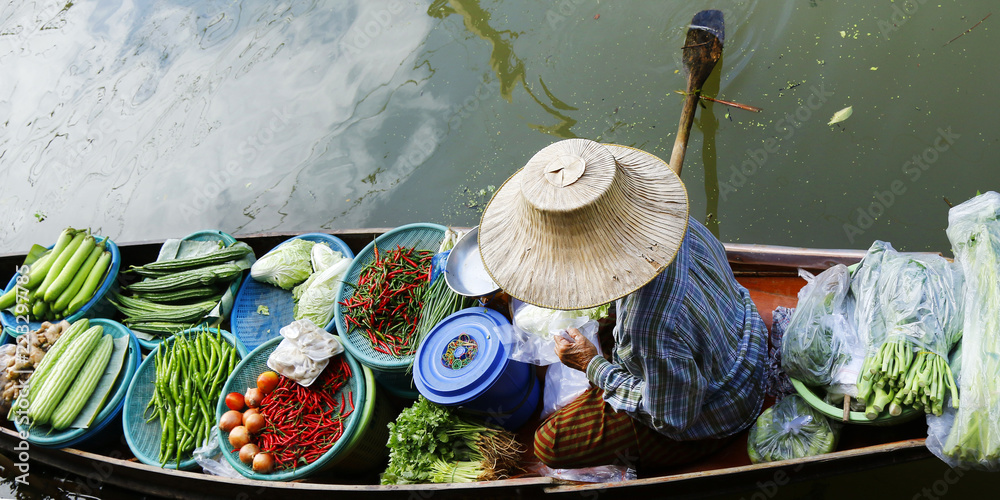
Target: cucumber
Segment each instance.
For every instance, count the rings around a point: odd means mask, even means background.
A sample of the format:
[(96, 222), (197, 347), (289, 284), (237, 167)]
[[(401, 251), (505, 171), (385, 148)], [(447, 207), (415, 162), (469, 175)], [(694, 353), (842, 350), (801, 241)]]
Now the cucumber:
[(40, 258), (30, 266), (29, 279), (25, 286), (27, 289), (32, 289), (41, 284), (58, 256), (69, 244), (74, 238), (78, 231), (72, 228), (66, 228), (60, 234), (52, 250), (48, 253), (49, 257), (44, 261)]
[(69, 260), (86, 237), (86, 233), (82, 231), (78, 231), (71, 240), (58, 255), (54, 254), (54, 259), (44, 278), (35, 290), (36, 295), (43, 296), (45, 291), (55, 279), (65, 265)]
[(66, 288), (59, 296), (52, 305), (53, 310), (58, 311), (64, 311), (71, 301), (83, 286), (91, 271), (97, 263), (104, 251), (103, 242), (94, 247), (87, 259), (77, 272), (70, 283)]
[(96, 245), (96, 240), (92, 235), (88, 235), (77, 248), (71, 257), (59, 271), (58, 275), (54, 281), (45, 289), (44, 296), (44, 300), (51, 303), (56, 301), (64, 290), (69, 286), (77, 272), (86, 261)]
[(111, 265), (112, 256), (110, 251), (104, 251), (98, 261), (91, 270), (84, 284), (76, 295), (69, 303), (65, 311), (66, 315), (73, 314), (93, 298), (93, 297)]
[(56, 430), (62, 430), (68, 427), (75, 419), (93, 393), (108, 364), (114, 348), (114, 342), (111, 335), (105, 334), (101, 338), (97, 346), (84, 364), (69, 390), (63, 397), (53, 414), (51, 420), (52, 427)]
[(28, 416), (33, 425), (41, 425), (49, 423), (53, 413), (64, 395), (103, 334), (103, 327), (96, 325), (87, 330), (73, 341), (55, 362), (49, 376), (45, 379), (40, 388), (33, 388), (39, 392), (32, 395)]

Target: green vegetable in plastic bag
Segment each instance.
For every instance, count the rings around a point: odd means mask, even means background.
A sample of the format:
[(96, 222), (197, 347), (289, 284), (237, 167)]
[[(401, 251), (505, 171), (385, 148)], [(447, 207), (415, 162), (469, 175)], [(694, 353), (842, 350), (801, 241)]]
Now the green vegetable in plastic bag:
[(1000, 407), (1000, 193), (989, 191), (954, 207), (949, 212), (947, 234), (957, 261), (961, 266), (965, 275), (962, 351), (960, 355), (961, 373), (958, 378), (958, 387), (961, 399), (952, 425), (928, 435), (928, 448), (952, 467), (966, 467), (991, 471), (1000, 471), (1000, 419), (997, 414)]
[(804, 399), (797, 395), (791, 395), (781, 400), (763, 412), (758, 418), (755, 425), (750, 428), (748, 440), (748, 453), (752, 463), (758, 463), (794, 459), (828, 453), (835, 450), (840, 430), (833, 427), (827, 417), (807, 404)]
[(312, 273), (311, 251), (315, 243), (304, 239), (297, 238), (289, 241), (272, 250), (256, 261), (251, 268), (251, 277), (259, 281), (265, 282), (288, 290), (305, 281)]
[(850, 287), (850, 274), (846, 266), (838, 264), (814, 276), (801, 269), (800, 274), (808, 283), (798, 292), (798, 303), (782, 340), (782, 367), (788, 375), (812, 386), (826, 386), (831, 383), (833, 367), (839, 356), (839, 346), (835, 341), (835, 332), (854, 329), (845, 300)]

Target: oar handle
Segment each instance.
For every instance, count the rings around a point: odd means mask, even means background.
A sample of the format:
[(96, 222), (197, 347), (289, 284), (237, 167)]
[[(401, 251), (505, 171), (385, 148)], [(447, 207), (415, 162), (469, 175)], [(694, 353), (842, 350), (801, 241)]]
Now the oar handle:
[(686, 96), (671, 157), (668, 163), (678, 176), (680, 176), (692, 125), (699, 98), (697, 93), (691, 92), (689, 88), (689, 92)]

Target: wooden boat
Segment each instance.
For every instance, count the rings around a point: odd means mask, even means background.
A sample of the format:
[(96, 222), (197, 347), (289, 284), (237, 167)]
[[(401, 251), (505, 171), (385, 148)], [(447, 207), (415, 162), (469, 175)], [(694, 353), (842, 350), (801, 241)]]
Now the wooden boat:
[[(132, 456), (118, 428), (109, 427), (102, 442), (88, 445), (87, 449), (48, 449), (32, 446), (28, 449), (29, 465), (44, 464), (82, 477), (77, 486), (96, 490), (101, 485), (110, 485), (141, 494), (178, 498), (285, 498), (325, 498), (338, 493), (360, 498), (456, 498), (565, 497), (601, 493), (602, 498), (641, 495), (702, 496), (709, 492), (716, 494), (756, 490), (771, 498), (769, 487), (932, 457), (923, 444), (926, 428), (922, 419), (894, 427), (845, 426), (837, 452), (795, 460), (752, 465), (747, 457), (745, 433), (720, 452), (697, 463), (630, 481), (599, 484), (576, 483), (549, 477), (522, 477), (491, 482), (392, 486), (378, 486), (377, 472), (367, 477), (322, 477), (291, 483), (222, 478), (201, 473), (170, 470), (138, 463)], [(778, 306), (795, 306), (797, 292), (804, 284), (796, 269), (822, 270), (836, 263), (853, 264), (865, 254), (859, 250), (827, 250), (758, 245), (726, 245), (728, 258), (739, 281), (748, 288), (769, 328), (771, 324), (771, 312)], [(18, 475), (13, 463), (23, 450), (19, 436), (10, 426), (0, 428), (0, 468)], [(120, 244), (123, 266), (154, 261), (161, 242)], [(238, 237), (252, 246), (259, 256), (294, 234), (268, 233)], [(388, 229), (332, 231), (356, 251)], [(24, 255), (0, 255), (0, 269), (15, 269)], [(530, 438), (530, 429), (523, 437)]]

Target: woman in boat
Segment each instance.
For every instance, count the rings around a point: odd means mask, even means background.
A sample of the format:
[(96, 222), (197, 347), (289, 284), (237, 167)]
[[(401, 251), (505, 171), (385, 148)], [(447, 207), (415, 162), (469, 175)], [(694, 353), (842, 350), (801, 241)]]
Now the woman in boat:
[(661, 159), (639, 150), (573, 138), (544, 148), (500, 188), (484, 212), (480, 227), (480, 248), (486, 268), (505, 292), (522, 301), (555, 309), (581, 309), (617, 300), (612, 361), (599, 356), (596, 347), (575, 329), (556, 339), (556, 351), (563, 364), (586, 373), (593, 387), (551, 416), (535, 431), (535, 456), (552, 468), (575, 468), (609, 464), (628, 465), (647, 471), (693, 461), (719, 449), (735, 434), (749, 426), (759, 414), (763, 400), (762, 382), (766, 360), (766, 329), (747, 290), (735, 280), (721, 243), (701, 224), (689, 217), (686, 191), (678, 176)]

